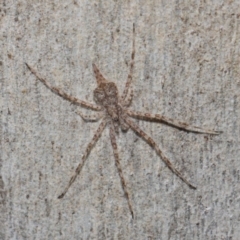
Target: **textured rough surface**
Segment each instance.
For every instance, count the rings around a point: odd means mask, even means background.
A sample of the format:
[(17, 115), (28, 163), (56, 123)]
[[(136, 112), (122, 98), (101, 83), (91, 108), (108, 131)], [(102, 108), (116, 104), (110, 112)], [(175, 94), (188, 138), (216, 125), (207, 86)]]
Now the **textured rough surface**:
[[(233, 239), (238, 239), (240, 235), (240, 143), (240, 108), (239, 104), (240, 80), (240, 2), (236, 0), (190, 1), (157, 0), (143, 1), (91, 1), (73, 0), (38, 1), (10, 0), (0, 2), (0, 106), (1, 110), (0, 149), (0, 239), (175, 239)], [(161, 114), (200, 126), (225, 131), (219, 137), (184, 132), (165, 125), (140, 121), (139, 125), (156, 140), (159, 146), (183, 175), (197, 186), (197, 190), (190, 189), (169, 170), (151, 148), (131, 131), (120, 133), (117, 142), (124, 176), (131, 192), (135, 219), (131, 218), (114, 162), (108, 131), (105, 131), (88, 158), (80, 176), (63, 199), (57, 199), (79, 162), (99, 123), (85, 123), (75, 112), (76, 108), (47, 89), (29, 72), (24, 63), (30, 63), (55, 86), (83, 100), (93, 102), (92, 93), (96, 85), (91, 63), (96, 64), (107, 79), (113, 81), (122, 92), (128, 73), (131, 53), (133, 22), (136, 27), (136, 53), (133, 79), (134, 97), (131, 109), (148, 111)]]

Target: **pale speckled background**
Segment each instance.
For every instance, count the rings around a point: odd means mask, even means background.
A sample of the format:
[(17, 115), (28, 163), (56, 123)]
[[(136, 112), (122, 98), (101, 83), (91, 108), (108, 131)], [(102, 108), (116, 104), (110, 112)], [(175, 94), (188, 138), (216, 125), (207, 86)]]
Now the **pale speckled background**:
[[(125, 0), (85, 1), (81, 0), (51, 1), (1, 0), (0, 5), (0, 105), (1, 109), (0, 148), (0, 239), (168, 239), (237, 240), (240, 235), (240, 149), (239, 143), (240, 91), (240, 0), (189, 1), (170, 0), (130, 1)], [(200, 126), (223, 130), (223, 134), (215, 137), (184, 132), (162, 124), (139, 122), (140, 126), (156, 140), (165, 153), (184, 176), (199, 187), (196, 191), (190, 189), (169, 170), (151, 148), (132, 132), (120, 133), (118, 140), (120, 158), (126, 180), (132, 196), (135, 219), (131, 219), (115, 165), (107, 130), (91, 153), (80, 175), (63, 200), (56, 199), (69, 180), (96, 128), (99, 123), (86, 123), (74, 112), (76, 108), (46, 89), (27, 69), (23, 62), (31, 63), (52, 84), (81, 99), (92, 101), (92, 92), (96, 86), (91, 66), (94, 61), (106, 77), (117, 84), (121, 92), (128, 74), (131, 51), (133, 22), (136, 24), (136, 57), (134, 73), (134, 99), (131, 108), (165, 115)]]

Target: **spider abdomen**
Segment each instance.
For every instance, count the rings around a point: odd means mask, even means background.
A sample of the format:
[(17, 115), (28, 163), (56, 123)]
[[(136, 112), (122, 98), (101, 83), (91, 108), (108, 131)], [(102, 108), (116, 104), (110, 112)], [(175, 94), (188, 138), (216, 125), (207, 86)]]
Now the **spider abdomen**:
[(111, 106), (107, 106), (106, 109), (107, 112), (110, 117), (113, 121), (118, 121), (119, 117), (118, 114), (118, 110), (116, 105), (109, 105)]

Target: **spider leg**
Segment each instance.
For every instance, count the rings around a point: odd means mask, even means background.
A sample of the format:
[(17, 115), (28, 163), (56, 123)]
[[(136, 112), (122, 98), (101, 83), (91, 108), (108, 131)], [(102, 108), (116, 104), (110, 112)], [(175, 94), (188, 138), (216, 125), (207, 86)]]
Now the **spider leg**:
[(99, 120), (103, 117), (103, 112), (96, 112), (95, 114), (91, 115), (87, 115), (82, 113), (81, 111), (77, 110), (76, 109), (76, 114), (80, 115), (83, 120), (87, 122), (95, 122)]
[(107, 83), (107, 81), (103, 76), (98, 68), (97, 68), (96, 64), (93, 63), (92, 65), (95, 76), (95, 77), (97, 81), (98, 86), (102, 83)]
[(119, 119), (118, 119), (120, 127), (122, 131), (127, 132), (129, 128), (128, 124), (125, 123), (124, 118), (125, 117), (127, 116), (125, 109), (120, 106), (118, 106), (118, 109)]
[(127, 125), (121, 116), (119, 119), (119, 123), (122, 131), (125, 132), (127, 132), (129, 128), (128, 123)]
[(114, 127), (111, 123), (110, 126), (110, 137), (113, 150), (115, 161), (116, 166), (118, 171), (121, 182), (122, 187), (127, 200), (129, 209), (133, 219), (134, 217), (132, 206), (130, 199), (129, 194), (127, 187), (126, 182), (123, 175), (122, 168), (121, 168), (119, 156), (116, 141), (116, 139)]
[(57, 88), (52, 86), (41, 76), (32, 68), (29, 64), (25, 63), (28, 68), (36, 77), (39, 80), (48, 88), (54, 93), (58, 95), (64, 99), (71, 102), (73, 104), (79, 105), (86, 108), (97, 111), (100, 111), (101, 109), (101, 107), (78, 99), (67, 94), (61, 90)]
[(126, 111), (129, 116), (139, 119), (151, 121), (163, 122), (168, 124), (174, 127), (188, 131), (193, 132), (200, 133), (204, 133), (216, 135), (217, 135), (223, 132), (219, 131), (218, 131), (206, 129), (194, 126), (192, 126), (186, 123), (163, 116), (159, 114), (156, 114), (144, 113), (136, 111), (132, 111), (127, 109)]
[(124, 102), (126, 97), (129, 90), (130, 84), (131, 86), (133, 71), (134, 66), (135, 50), (135, 24), (133, 24), (133, 36), (132, 51), (131, 58), (130, 69), (127, 80), (125, 86), (123, 93), (121, 97), (121, 101)]
[(79, 164), (75, 170), (75, 172), (71, 178), (67, 186), (61, 195), (58, 196), (58, 198), (63, 198), (64, 196), (67, 192), (70, 187), (76, 179), (80, 172), (86, 160), (92, 149), (94, 145), (97, 141), (99, 138), (105, 127), (107, 122), (106, 119), (103, 119), (92, 139), (88, 145), (86, 150), (82, 158), (82, 162), (80, 163)]
[(131, 129), (139, 135), (153, 148), (154, 148), (157, 153), (162, 159), (171, 171), (175, 174), (192, 189), (196, 189), (196, 187), (194, 186), (186, 180), (178, 170), (174, 167), (170, 161), (163, 153), (157, 145), (155, 141), (143, 131), (132, 121), (128, 118), (125, 118), (126, 123), (130, 126)]
[(131, 86), (130, 85), (129, 90), (125, 99), (124, 100), (120, 99), (120, 103), (121, 103), (123, 107), (129, 107), (132, 101), (133, 95), (133, 90)]

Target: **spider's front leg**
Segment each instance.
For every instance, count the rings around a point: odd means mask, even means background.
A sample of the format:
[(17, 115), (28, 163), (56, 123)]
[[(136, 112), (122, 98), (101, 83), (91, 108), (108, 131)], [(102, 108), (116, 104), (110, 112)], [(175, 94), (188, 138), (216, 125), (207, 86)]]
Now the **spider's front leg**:
[(153, 148), (165, 163), (171, 171), (175, 174), (192, 189), (196, 189), (196, 187), (186, 180), (182, 175), (172, 164), (169, 160), (163, 153), (157, 145), (155, 141), (143, 131), (133, 122), (128, 118), (124, 118), (125, 122), (129, 125), (131, 129), (139, 135)]
[(88, 145), (86, 151), (83, 156), (82, 158), (82, 162), (80, 163), (79, 164), (76, 169), (75, 172), (71, 178), (67, 186), (61, 195), (58, 196), (58, 198), (63, 198), (64, 196), (67, 192), (70, 187), (76, 179), (80, 172), (86, 160), (92, 149), (94, 145), (100, 137), (105, 127), (107, 122), (106, 119), (103, 119), (103, 120), (99, 126), (94, 136)]
[(120, 102), (123, 107), (129, 107), (131, 104), (133, 96), (133, 90), (131, 86), (130, 85), (128, 92), (128, 93), (125, 99), (123, 100), (121, 97)]
[(113, 124), (111, 122), (110, 127), (110, 138), (113, 150), (115, 161), (116, 166), (118, 171), (121, 182), (122, 187), (127, 200), (129, 209), (132, 216), (133, 219), (134, 217), (132, 206), (130, 199), (129, 193), (127, 187), (126, 182), (123, 175), (122, 168), (121, 168), (119, 156), (117, 146), (115, 132)]
[(188, 131), (198, 133), (204, 133), (216, 135), (217, 135), (223, 132), (219, 131), (218, 131), (201, 128), (196, 126), (192, 126), (186, 123), (178, 121), (177, 120), (166, 117), (159, 114), (157, 114), (143, 113), (138, 111), (134, 111), (127, 109), (126, 111), (128, 115), (135, 118), (144, 120), (151, 121), (163, 122), (177, 128)]
[(134, 64), (135, 54), (135, 24), (133, 24), (133, 35), (132, 50), (130, 66), (130, 70), (128, 75), (127, 80), (125, 84), (125, 87), (123, 93), (121, 97), (121, 101), (122, 103), (126, 101), (126, 98), (129, 91), (129, 89), (131, 85), (133, 73)]
[(80, 100), (67, 94), (61, 90), (55, 87), (51, 86), (43, 77), (38, 74), (36, 70), (32, 68), (29, 64), (25, 63), (28, 68), (36, 77), (39, 80), (48, 88), (54, 93), (58, 95), (64, 99), (71, 102), (73, 104), (79, 105), (86, 108), (97, 111), (101, 111), (102, 110), (101, 107), (85, 101)]

